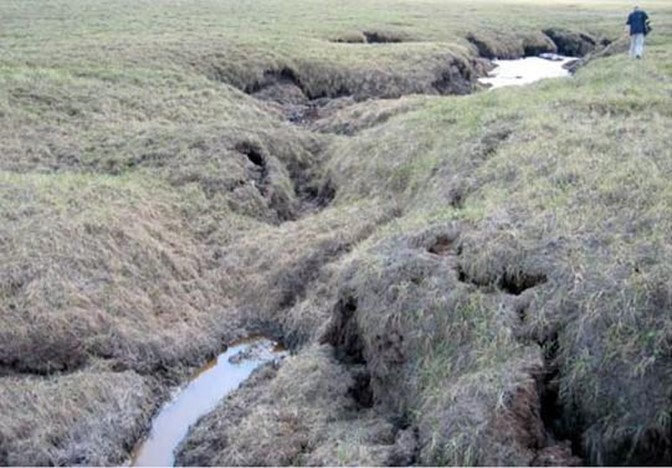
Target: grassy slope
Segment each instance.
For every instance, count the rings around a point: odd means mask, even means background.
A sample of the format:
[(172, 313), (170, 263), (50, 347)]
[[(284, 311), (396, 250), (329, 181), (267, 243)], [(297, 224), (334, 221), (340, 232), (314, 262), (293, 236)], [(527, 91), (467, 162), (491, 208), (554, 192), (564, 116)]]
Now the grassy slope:
[[(560, 347), (554, 359), (560, 370), (559, 393), (566, 412), (583, 415), (561, 423), (556, 432), (568, 436), (583, 428), (584, 453), (592, 463), (619, 463), (636, 453), (643, 460), (656, 455), (647, 444), (647, 431), (665, 434), (669, 429), (669, 396), (663, 388), (669, 384), (669, 297), (670, 215), (672, 196), (667, 179), (670, 173), (670, 78), (667, 52), (660, 49), (650, 54), (661, 61), (638, 65), (616, 56), (588, 66), (572, 81), (540, 84), (526, 90), (506, 90), (458, 100), (430, 100), (424, 108), (346, 142), (342, 155), (367, 153), (366, 160), (347, 157), (331, 161), (343, 176), (341, 196), (375, 195), (378, 189), (410, 204), (407, 215), (368, 241), (373, 246), (348, 286), (364, 305), (359, 324), (365, 337), (388, 336), (396, 332), (411, 337), (424, 323), (439, 321), (438, 331), (422, 334), (402, 347), (402, 355), (413, 356), (418, 348), (427, 350), (419, 374), (413, 368), (400, 378), (393, 356), (387, 359), (374, 351), (378, 343), (369, 342), (372, 373), (380, 373), (380, 394), (390, 396), (389, 385), (419, 375), (421, 400), (408, 403), (393, 393), (394, 404), (407, 403), (427, 420), (428, 440), (445, 439), (428, 460), (453, 463), (521, 461), (515, 458), (491, 458), (496, 437), (483, 447), (483, 435), (452, 429), (449, 424), (488, 428), (482, 419), (462, 421), (466, 409), (447, 416), (440, 410), (455, 404), (455, 392), (485, 392), (484, 400), (496, 406), (498, 393), (509, 386), (498, 379), (511, 377), (504, 362), (524, 358), (533, 343)], [(447, 271), (417, 249), (432, 244), (432, 226), (451, 225), (444, 235), (455, 242)], [(544, 274), (548, 281), (516, 297), (501, 291), (501, 279)], [(388, 238), (418, 231), (430, 241), (394, 241), (380, 253), (377, 246)], [(460, 273), (471, 283), (464, 299), (454, 278)], [(390, 259), (407, 249), (414, 258), (390, 266)], [(405, 295), (380, 302), (390, 288), (401, 288)], [(372, 187), (349, 175), (354, 174), (385, 182)], [(528, 358), (520, 368), (535, 366), (535, 358)], [(385, 143), (372, 149), (370, 136)], [(444, 317), (446, 309), (465, 315)], [(465, 369), (454, 368), (463, 359)], [(469, 358), (469, 348), (478, 355)]]
[[(389, 414), (402, 414), (418, 432), (420, 461), (432, 463), (530, 462), (534, 449), (517, 446), (521, 437), (503, 430), (521, 392), (533, 393), (534, 368), (557, 366), (559, 399), (566, 417), (554, 422), (558, 437), (575, 436), (577, 448), (591, 462), (617, 463), (629, 454), (643, 461), (669, 432), (670, 337), (669, 240), (672, 198), (669, 187), (672, 72), (670, 10), (664, 1), (647, 4), (656, 31), (646, 60), (636, 64), (619, 55), (592, 63), (574, 79), (459, 98), (408, 97), (401, 100), (358, 104), (315, 126), (328, 129), (351, 125), (355, 136), (317, 134), (287, 125), (276, 110), (237, 91), (260, 80), (265, 70), (291, 66), (311, 94), (335, 93), (345, 85), (354, 92), (424, 90), (446, 60), (475, 53), (464, 39), (468, 32), (497, 31), (507, 44), (547, 26), (562, 26), (616, 38), (629, 3), (585, 2), (573, 7), (561, 2), (339, 2), (326, 8), (322, 2), (78, 2), (59, 0), (47, 2), (6, 2), (1, 6), (0, 165), (0, 460), (9, 463), (120, 463), (157, 402), (154, 376), (170, 382), (240, 332), (239, 325), (273, 327), (298, 344), (314, 341), (340, 316), (339, 299), (356, 301), (356, 326), (343, 324), (362, 344), (359, 360), (369, 363), (374, 399)], [(269, 385), (270, 400), (245, 418), (250, 428), (223, 450), (218, 446), (198, 462), (263, 462), (268, 454), (245, 449), (260, 420), (276, 425), (256, 447), (289, 447), (275, 463), (381, 463), (401, 440), (374, 410), (358, 411), (333, 381), (345, 371), (325, 350), (309, 347)], [(294, 222), (278, 223), (300, 215), (299, 185), (318, 186), (328, 180), (337, 192), (332, 207)], [(362, 30), (387, 32), (414, 42), (371, 46), (329, 43)], [(496, 285), (542, 274), (548, 281), (517, 296), (503, 293)], [(310, 397), (326, 384), (342, 412), (323, 412), (329, 401)], [(263, 176), (239, 148), (252, 145), (266, 160)], [(96, 421), (118, 428), (119, 438), (102, 439)], [(34, 398), (15, 404), (15, 392), (34, 384)], [(289, 414), (299, 441), (282, 439)], [(72, 412), (73, 387), (86, 410)], [(438, 244), (447, 246), (440, 256), (425, 252)], [(30, 413), (31, 426), (16, 415)]]

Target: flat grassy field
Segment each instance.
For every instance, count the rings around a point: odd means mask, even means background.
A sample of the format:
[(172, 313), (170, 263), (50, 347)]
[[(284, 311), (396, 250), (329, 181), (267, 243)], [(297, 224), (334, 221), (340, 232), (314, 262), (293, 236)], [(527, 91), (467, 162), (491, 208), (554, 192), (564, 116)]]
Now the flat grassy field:
[[(475, 0), (5, 0), (0, 3), (0, 465), (123, 464), (171, 389), (233, 340), (257, 331), (283, 341), (293, 352), (278, 369), (267, 367), (195, 426), (178, 451), (178, 463), (195, 465), (317, 465), (672, 464), (672, 2), (660, 0), (642, 2), (654, 25), (643, 61), (626, 57), (623, 27), (631, 1)], [(514, 57), (572, 46), (590, 51), (573, 77), (486, 92), (475, 80), (488, 70), (488, 55)]]

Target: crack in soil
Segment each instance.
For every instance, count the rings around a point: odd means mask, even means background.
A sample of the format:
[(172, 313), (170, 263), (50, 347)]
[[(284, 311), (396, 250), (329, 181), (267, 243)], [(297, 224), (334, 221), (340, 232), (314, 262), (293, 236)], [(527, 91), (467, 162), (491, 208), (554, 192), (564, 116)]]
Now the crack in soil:
[(356, 317), (358, 307), (356, 298), (352, 296), (348, 296), (340, 298), (334, 309), (334, 318), (330, 327), (322, 338), (320, 342), (332, 345), (337, 359), (349, 369), (355, 384), (348, 390), (348, 394), (354, 399), (360, 409), (373, 407), (375, 401), (371, 386), (371, 377), (364, 354), (364, 344)]

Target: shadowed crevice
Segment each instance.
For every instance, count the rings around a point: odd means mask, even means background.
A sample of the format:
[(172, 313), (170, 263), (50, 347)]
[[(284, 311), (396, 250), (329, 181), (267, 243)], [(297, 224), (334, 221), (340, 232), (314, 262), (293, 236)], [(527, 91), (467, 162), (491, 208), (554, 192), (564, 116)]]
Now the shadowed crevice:
[(520, 272), (516, 274), (503, 273), (497, 285), (500, 289), (509, 294), (514, 295), (519, 295), (526, 290), (538, 286), (547, 282), (547, 276), (544, 274), (531, 274)]
[(266, 160), (262, 153), (261, 149), (258, 145), (248, 142), (242, 142), (237, 144), (235, 148), (239, 153), (243, 154), (247, 157), (250, 162), (257, 166), (261, 167), (265, 167), (266, 163)]
[(585, 33), (579, 33), (560, 28), (549, 28), (542, 31), (547, 36), (556, 44), (558, 53), (568, 57), (582, 57), (595, 50), (598, 46), (598, 41), (593, 37)]
[(340, 299), (335, 307), (331, 325), (320, 341), (327, 343), (334, 347), (336, 359), (348, 366), (354, 383), (348, 392), (360, 408), (371, 408), (374, 404), (374, 397), (371, 387), (371, 377), (364, 354), (364, 344), (356, 317), (358, 305), (356, 299), (352, 296), (347, 296)]
[(362, 31), (367, 43), (373, 44), (388, 43), (399, 43), (404, 42), (401, 37), (391, 33), (386, 33), (374, 31)]

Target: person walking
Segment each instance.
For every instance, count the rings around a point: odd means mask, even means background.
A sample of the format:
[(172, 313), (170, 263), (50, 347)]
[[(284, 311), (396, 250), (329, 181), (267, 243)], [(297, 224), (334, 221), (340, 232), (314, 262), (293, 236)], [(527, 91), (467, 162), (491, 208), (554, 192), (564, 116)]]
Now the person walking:
[(629, 32), (630, 38), (630, 46), (629, 53), (630, 57), (639, 59), (643, 56), (644, 50), (644, 40), (650, 29), (648, 16), (645, 11), (641, 10), (639, 6), (635, 6), (633, 11), (630, 13), (626, 22), (626, 32)]

